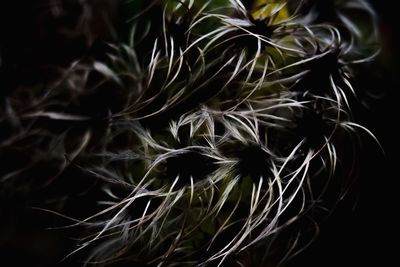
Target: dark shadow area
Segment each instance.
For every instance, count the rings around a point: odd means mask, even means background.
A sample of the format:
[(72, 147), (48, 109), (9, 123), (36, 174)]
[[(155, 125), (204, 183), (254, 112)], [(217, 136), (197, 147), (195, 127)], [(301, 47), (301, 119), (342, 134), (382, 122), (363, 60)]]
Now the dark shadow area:
[(367, 96), (364, 100), (367, 105), (359, 108), (355, 113), (356, 120), (367, 127), (374, 133), (381, 143), (385, 153), (384, 155), (371, 138), (364, 134), (362, 139), (363, 144), (359, 158), (361, 167), (358, 180), (349, 195), (338, 206), (331, 216), (324, 221), (321, 225), (319, 238), (305, 251), (289, 263), (290, 267), (306, 266), (310, 267), (351, 266), (390, 266), (394, 260), (395, 248), (390, 244), (395, 244), (398, 231), (394, 222), (398, 208), (396, 203), (398, 172), (397, 152), (399, 147), (398, 134), (394, 128), (398, 122), (398, 101), (400, 85), (399, 75), (400, 67), (400, 44), (399, 40), (400, 32), (397, 23), (398, 12), (386, 1), (372, 1), (380, 18), (380, 24), (382, 51), (374, 68), (373, 78), (366, 76), (364, 85), (375, 92), (379, 92), (379, 98)]

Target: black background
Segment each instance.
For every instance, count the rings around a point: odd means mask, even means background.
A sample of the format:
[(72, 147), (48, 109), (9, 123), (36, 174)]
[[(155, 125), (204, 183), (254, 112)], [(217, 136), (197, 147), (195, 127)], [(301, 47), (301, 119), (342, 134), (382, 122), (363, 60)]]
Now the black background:
[(377, 101), (370, 101), (369, 109), (362, 109), (357, 112), (357, 120), (371, 129), (380, 141), (385, 151), (385, 156), (371, 143), (366, 143), (360, 156), (362, 170), (353, 194), (359, 195), (355, 206), (352, 197), (345, 199), (337, 208), (331, 217), (321, 224), (321, 233), (316, 242), (288, 265), (292, 267), (303, 266), (395, 266), (396, 259), (398, 235), (398, 227), (395, 217), (399, 210), (398, 203), (398, 181), (400, 177), (398, 170), (398, 155), (397, 157), (399, 135), (395, 128), (400, 121), (398, 117), (399, 113), (398, 92), (400, 85), (399, 79), (400, 61), (399, 30), (397, 26), (399, 22), (399, 14), (397, 9), (392, 6), (392, 1), (371, 1), (380, 16), (380, 23), (382, 50), (379, 60), (379, 67), (377, 77), (371, 86), (384, 93), (384, 97)]

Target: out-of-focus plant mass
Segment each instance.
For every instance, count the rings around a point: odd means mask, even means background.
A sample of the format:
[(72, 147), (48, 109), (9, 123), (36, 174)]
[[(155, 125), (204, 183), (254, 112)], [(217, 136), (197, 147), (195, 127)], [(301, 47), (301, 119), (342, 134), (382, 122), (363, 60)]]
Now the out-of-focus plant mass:
[(75, 37), (74, 32), (78, 29), (90, 51), (62, 66), (52, 67), (53, 78), (9, 89), (2, 87), (0, 117), (0, 193), (6, 198), (41, 193), (32, 205), (40, 211), (64, 219), (62, 224), (52, 226), (55, 233), (69, 229), (77, 241), (67, 258), (79, 255), (87, 266), (129, 266), (259, 266), (263, 264), (282, 265), (312, 242), (317, 232), (318, 218), (325, 215), (349, 189), (352, 183), (360, 137), (375, 138), (368, 129), (354, 121), (351, 110), (363, 88), (354, 85), (361, 69), (372, 61), (379, 52), (375, 13), (366, 0), (255, 0), (129, 0), (117, 1), (119, 6), (114, 19), (97, 24), (111, 36), (107, 41), (95, 40), (96, 24), (87, 14), (95, 14), (95, 7), (84, 6), (82, 15), (72, 28), (61, 29), (62, 34)]

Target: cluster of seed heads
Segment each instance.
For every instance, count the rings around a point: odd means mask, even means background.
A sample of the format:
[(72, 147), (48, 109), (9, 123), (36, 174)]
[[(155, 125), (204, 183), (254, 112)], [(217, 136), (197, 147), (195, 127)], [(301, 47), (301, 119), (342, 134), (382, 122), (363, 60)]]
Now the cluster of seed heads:
[(6, 100), (0, 123), (7, 123), (10, 133), (2, 133), (2, 148), (23, 150), (28, 144), (34, 159), (17, 169), (8, 172), (1, 177), (1, 182), (12, 188), (31, 180), (28, 176), (39, 162), (51, 160), (52, 170), (44, 184), (48, 184), (72, 166), (97, 179), (98, 195), (96, 212), (84, 219), (69, 218), (74, 222), (67, 227), (84, 227), (86, 233), (73, 253), (87, 253), (87, 264), (102, 266), (115, 262), (125, 262), (138, 266), (243, 266), (249, 261), (245, 254), (261, 247), (265, 255), (259, 261), (282, 263), (302, 247), (299, 234), (282, 240), (281, 233), (318, 205), (335, 177), (335, 171), (340, 162), (340, 143), (357, 138), (357, 130), (370, 131), (352, 121), (351, 106), (357, 98), (357, 89), (352, 85), (357, 67), (374, 59), (377, 53), (376, 17), (369, 4), (363, 0), (297, 1), (184, 0), (132, 1), (126, 4), (132, 9), (128, 22), (129, 32), (124, 41), (105, 44), (101, 58), (95, 55), (74, 62), (52, 86), (19, 93)]

